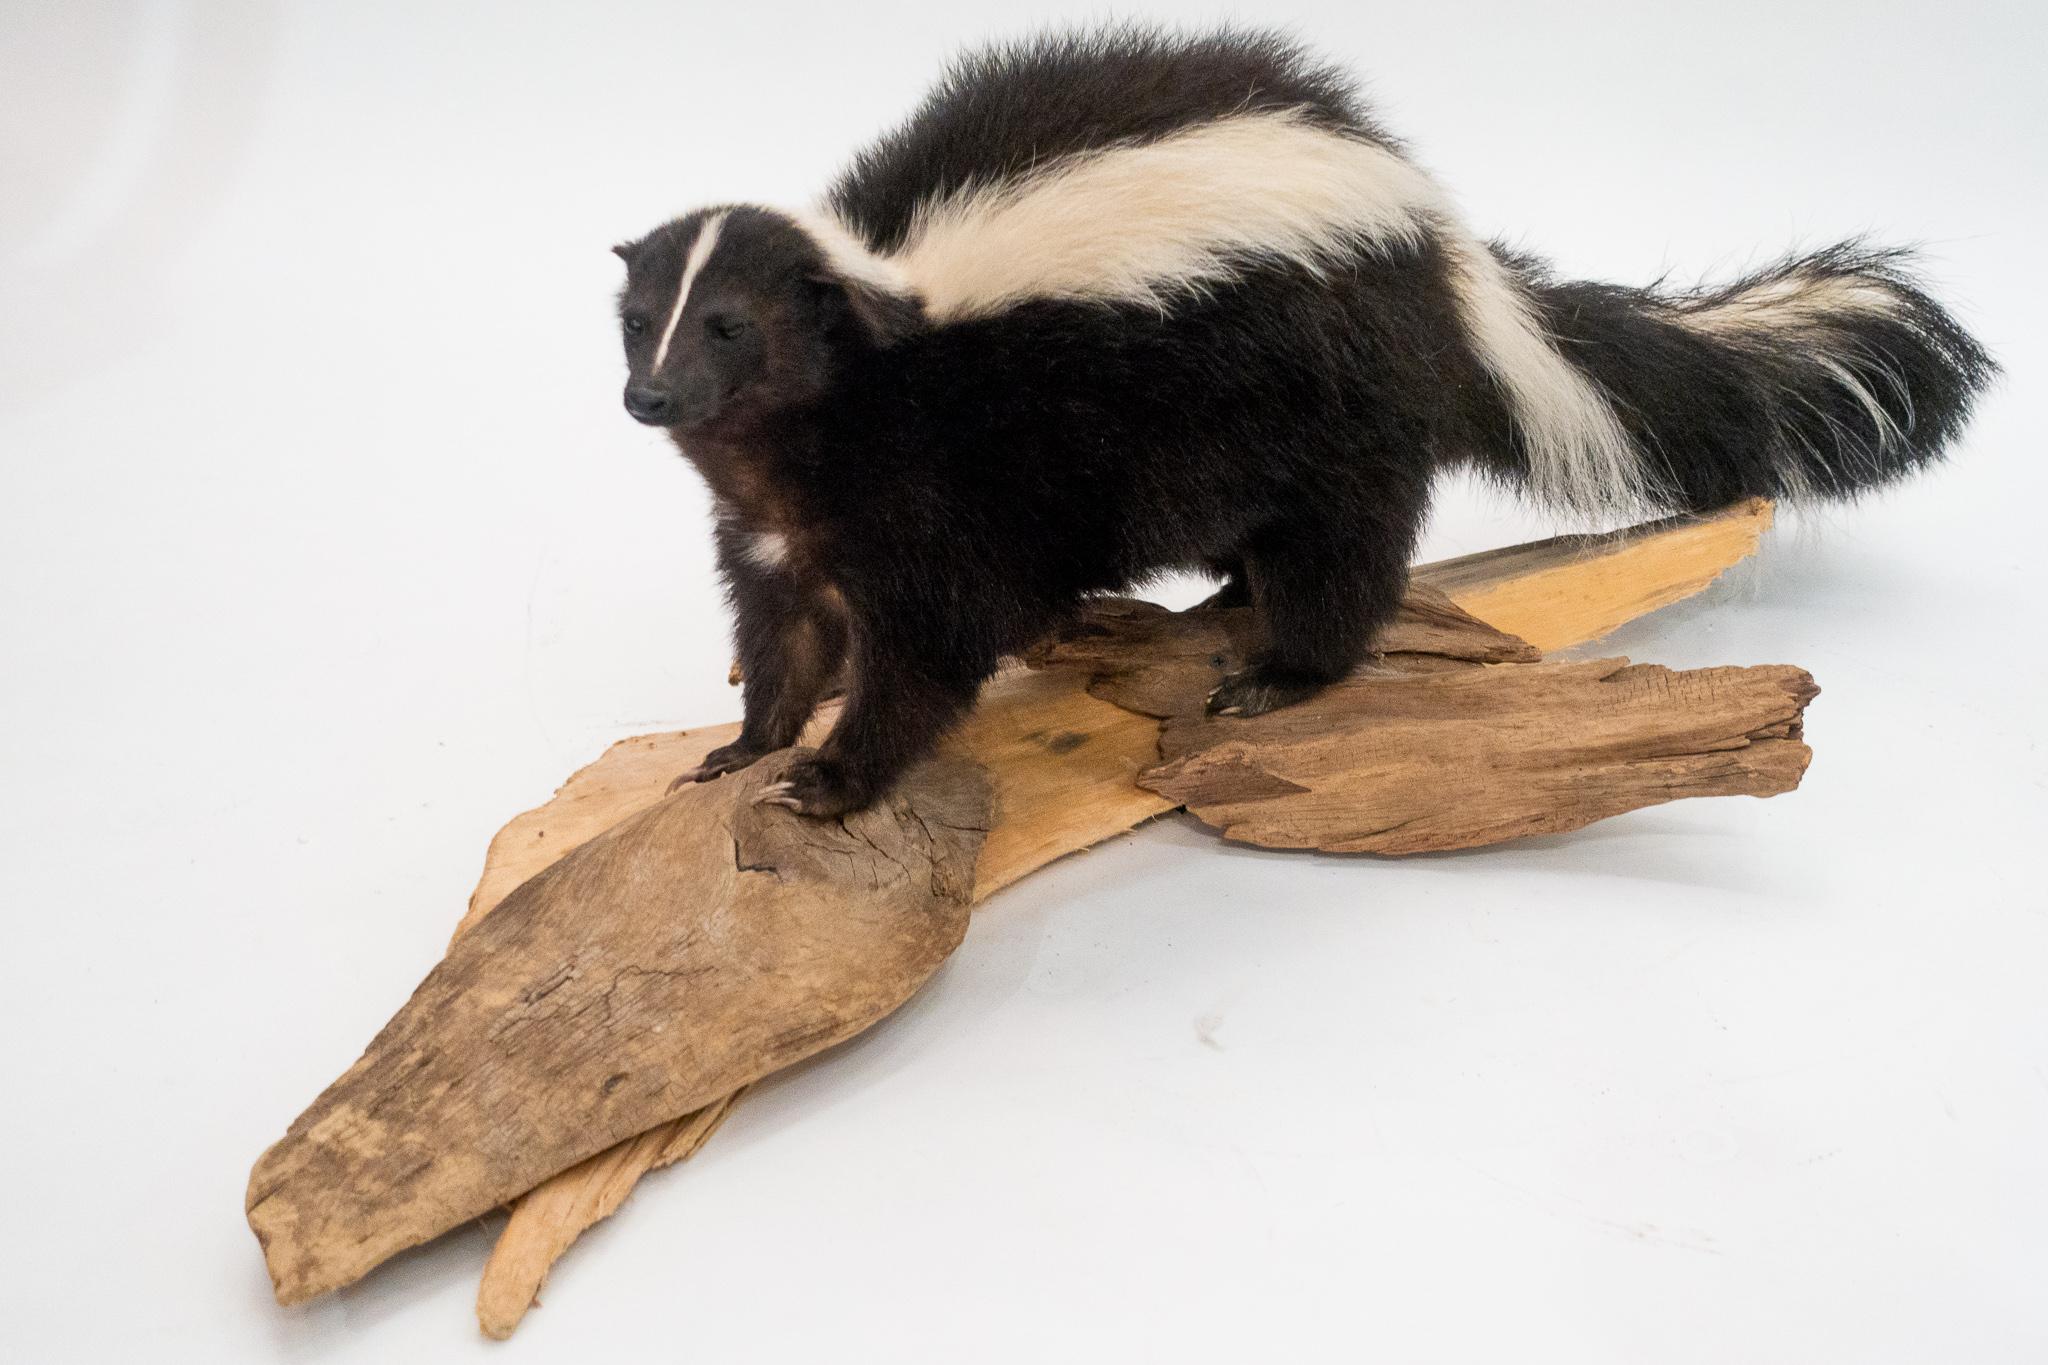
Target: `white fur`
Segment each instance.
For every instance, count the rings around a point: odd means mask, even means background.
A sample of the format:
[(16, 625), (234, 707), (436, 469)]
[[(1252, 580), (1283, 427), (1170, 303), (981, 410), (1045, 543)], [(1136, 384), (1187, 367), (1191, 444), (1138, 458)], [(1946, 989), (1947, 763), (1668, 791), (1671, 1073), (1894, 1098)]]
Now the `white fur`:
[(1390, 150), (1360, 138), (1316, 126), (1294, 111), (1242, 115), (1202, 124), (1150, 143), (1127, 144), (1056, 160), (1014, 181), (975, 185), (921, 207), (900, 250), (879, 258), (829, 217), (806, 222), (839, 267), (920, 295), (930, 316), (939, 321), (984, 315), (1029, 298), (1102, 299), (1168, 308), (1175, 295), (1229, 281), (1245, 260), (1282, 260), (1320, 274), (1361, 248), (1415, 244), (1434, 236), (1447, 250), (1464, 325), (1478, 357), (1504, 389), (1528, 453), (1533, 492), (1555, 503), (1580, 510), (1632, 510), (1647, 500), (1642, 460), (1602, 392), (1554, 348), (1526, 292), (1492, 251), (1463, 226), (1445, 192), (1423, 171)]
[[(1708, 304), (1680, 304), (1671, 314), (1681, 325), (1716, 338), (1739, 339), (1744, 333), (1796, 340), (1806, 352), (1808, 362), (1822, 371), (1867, 412), (1878, 437), (1878, 450), (1903, 442), (1905, 436), (1851, 360), (1887, 373), (1902, 400), (1907, 389), (1880, 357), (1844, 355), (1845, 347), (1853, 345), (1835, 325), (1840, 319), (1859, 315), (1896, 316), (1905, 310), (1905, 301), (1879, 278), (1794, 272), (1756, 283)], [(1843, 453), (1859, 449), (1860, 441), (1837, 440)]]
[(1455, 264), (1463, 320), (1475, 353), (1505, 391), (1527, 454), (1529, 492), (1557, 509), (1587, 513), (1638, 513), (1657, 504), (1638, 449), (1620, 424), (1608, 399), (1584, 373), (1565, 360), (1543, 328), (1530, 297), (1486, 244), (1459, 227), (1446, 230), (1445, 245)]
[(893, 259), (881, 256), (868, 249), (851, 230), (826, 210), (790, 210), (786, 215), (808, 234), (824, 253), (830, 266), (846, 277), (892, 294), (903, 295), (913, 292), (913, 285), (903, 268)]
[(1781, 330), (1824, 326), (1829, 318), (1849, 314), (1895, 315), (1902, 307), (1901, 298), (1880, 280), (1853, 276), (1801, 274), (1797, 271), (1741, 289), (1732, 295), (1706, 304), (1680, 305), (1675, 316), (1680, 323), (1701, 332), (1723, 334), (1750, 329)]
[(694, 282), (715, 249), (727, 214), (718, 211), (705, 219), (687, 254), (675, 301), (658, 341), (649, 374), (658, 374), (665, 360)]
[(757, 532), (748, 538), (741, 553), (758, 567), (769, 570), (779, 569), (786, 563), (788, 549), (786, 538), (779, 532)]
[(1418, 169), (1380, 146), (1313, 126), (1291, 112), (1218, 119), (1147, 144), (1118, 146), (1057, 161), (1020, 180), (973, 187), (921, 208), (896, 259), (938, 319), (982, 315), (1033, 297), (1101, 298), (1166, 306), (1174, 294), (1229, 279), (1245, 255), (1281, 258), (1318, 272), (1362, 244), (1420, 241), (1441, 195)]

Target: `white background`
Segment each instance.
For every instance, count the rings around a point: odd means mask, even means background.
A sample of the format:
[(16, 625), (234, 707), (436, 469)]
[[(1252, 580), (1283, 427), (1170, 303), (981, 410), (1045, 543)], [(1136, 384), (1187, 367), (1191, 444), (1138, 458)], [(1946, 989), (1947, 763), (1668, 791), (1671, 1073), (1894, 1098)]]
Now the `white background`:
[[(2012, 3), (1291, 5), (1266, 12), (1367, 73), (1383, 110), (1489, 231), (1507, 233), (1583, 275), (1691, 279), (1867, 229), (1928, 244), (1937, 279), (2010, 369), (1951, 469), (1884, 499), (1792, 527), (1712, 598), (1631, 628), (1605, 648), (1671, 664), (1798, 662), (1818, 675), (1813, 771), (1795, 796), (1664, 806), (1563, 838), (1403, 862), (1255, 853), (1173, 820), (1046, 871), (985, 908), (956, 958), (902, 1015), (841, 1052), (762, 1087), (695, 1163), (657, 1176), (567, 1259), (512, 1346), (477, 1339), (469, 1303), (493, 1227), (466, 1229), (305, 1310), (278, 1310), (240, 1210), (248, 1165), (407, 996), (458, 918), (491, 832), (616, 737), (736, 715), (699, 484), (658, 438), (618, 411), (611, 243), (704, 200), (806, 201), (850, 150), (908, 108), (948, 50), (1061, 13), (1016, 3), (593, 5), (8, 0), (0, 59), (0, 899), (6, 1237), (0, 1240), (0, 1357), (10, 1361), (770, 1360), (2035, 1361), (2048, 1357), (2048, 970), (2041, 509), (2048, 498), (2041, 9)], [(1429, 538), (1436, 556), (1542, 534), (1536, 519), (1451, 488)]]

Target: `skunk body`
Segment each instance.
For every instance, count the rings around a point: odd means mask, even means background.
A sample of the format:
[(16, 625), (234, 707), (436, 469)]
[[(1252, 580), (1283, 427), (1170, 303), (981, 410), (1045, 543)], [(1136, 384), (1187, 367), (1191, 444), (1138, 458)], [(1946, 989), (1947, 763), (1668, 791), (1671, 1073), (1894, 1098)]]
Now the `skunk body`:
[(1250, 715), (1303, 698), (1355, 668), (1397, 606), (1436, 471), (1465, 463), (1578, 514), (1707, 509), (1743, 496), (1849, 496), (1935, 460), (1994, 371), (1988, 358), (1890, 253), (1846, 245), (1794, 259), (1716, 290), (1677, 293), (1555, 281), (1537, 262), (1475, 239), (1438, 188), (1370, 118), (1344, 78), (1280, 39), (1235, 33), (1188, 40), (1125, 30), (1000, 49), (960, 62), (906, 125), (860, 156), (813, 213), (734, 206), (691, 213), (622, 248), (629, 411), (668, 430), (712, 487), (747, 696), (742, 736), (685, 778), (708, 779), (792, 743), (844, 661), (851, 695), (832, 736), (771, 795), (806, 814), (835, 815), (872, 801), (964, 713), (999, 660), (1049, 631), (1082, 598), (1176, 568), (1204, 568), (1228, 578), (1222, 597), (1254, 605), (1268, 645), (1210, 699), (1212, 711)]

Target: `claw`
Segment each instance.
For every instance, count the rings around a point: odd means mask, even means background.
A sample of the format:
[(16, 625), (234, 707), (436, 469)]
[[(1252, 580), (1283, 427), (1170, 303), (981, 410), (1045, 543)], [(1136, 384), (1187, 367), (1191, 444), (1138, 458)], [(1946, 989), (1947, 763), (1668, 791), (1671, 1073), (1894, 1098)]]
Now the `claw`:
[(780, 781), (763, 788), (752, 803), (756, 805), (771, 804), (782, 805), (794, 810), (800, 808), (799, 803), (790, 795), (794, 785), (788, 781)]
[(1211, 690), (1204, 699), (1204, 712), (1211, 716), (1223, 716), (1242, 715), (1243, 707), (1241, 703), (1218, 708), (1215, 702), (1224, 691), (1227, 683)]

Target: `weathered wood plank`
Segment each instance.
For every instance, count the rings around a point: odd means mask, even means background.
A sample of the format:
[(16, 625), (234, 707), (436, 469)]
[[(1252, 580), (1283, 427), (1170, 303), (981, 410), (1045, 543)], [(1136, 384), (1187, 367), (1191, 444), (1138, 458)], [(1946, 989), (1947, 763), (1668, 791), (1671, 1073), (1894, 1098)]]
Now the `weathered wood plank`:
[(556, 1173), (855, 1034), (903, 1002), (949, 954), (965, 930), (974, 860), (990, 818), (989, 790), (978, 766), (949, 759), (927, 763), (882, 804), (837, 822), (803, 821), (752, 799), (790, 760), (780, 755), (722, 783), (684, 789), (581, 846), (518, 889), (460, 938), (355, 1065), (322, 1094), (255, 1166), (247, 1206), (281, 1302), (296, 1302), (351, 1282), (384, 1259), (519, 1196)]
[(1139, 780), (1232, 839), (1268, 847), (1401, 854), (1469, 848), (1532, 835), (1561, 833), (1635, 809), (1689, 797), (1780, 794), (1796, 787), (1812, 756), (1800, 737), (1804, 707), (1819, 692), (1806, 672), (1789, 666), (1677, 670), (1610, 660), (1357, 677), (1299, 705), (1246, 720), (1183, 715), (1167, 722), (1162, 747), (1168, 761)]

